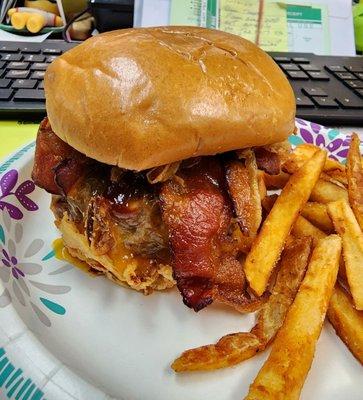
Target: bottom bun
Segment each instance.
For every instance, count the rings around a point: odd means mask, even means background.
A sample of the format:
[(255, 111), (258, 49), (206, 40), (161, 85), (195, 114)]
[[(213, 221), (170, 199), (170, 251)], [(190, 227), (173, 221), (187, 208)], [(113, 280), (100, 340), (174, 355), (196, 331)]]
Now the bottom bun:
[(145, 259), (140, 260), (132, 255), (123, 245), (119, 246), (119, 257), (114, 255), (118, 253), (113, 250), (113, 254), (106, 254), (98, 255), (93, 252), (84, 234), (80, 233), (75, 224), (69, 218), (65, 211), (62, 218), (55, 221), (56, 225), (62, 234), (63, 243), (64, 247), (72, 257), (82, 261), (89, 266), (90, 272), (94, 272), (104, 274), (107, 278), (120, 285), (129, 287), (135, 290), (148, 294), (155, 290), (164, 290), (174, 286), (175, 282), (172, 276), (172, 270), (171, 266), (153, 262), (147, 262), (147, 266), (145, 269)]

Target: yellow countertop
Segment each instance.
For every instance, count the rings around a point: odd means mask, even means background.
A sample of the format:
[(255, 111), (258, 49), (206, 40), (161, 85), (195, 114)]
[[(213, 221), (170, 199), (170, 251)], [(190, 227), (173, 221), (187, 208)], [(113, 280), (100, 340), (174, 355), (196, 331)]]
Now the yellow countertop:
[(11, 153), (19, 148), (35, 139), (39, 123), (28, 123), (6, 120), (8, 121), (0, 121), (0, 160), (4, 158)]

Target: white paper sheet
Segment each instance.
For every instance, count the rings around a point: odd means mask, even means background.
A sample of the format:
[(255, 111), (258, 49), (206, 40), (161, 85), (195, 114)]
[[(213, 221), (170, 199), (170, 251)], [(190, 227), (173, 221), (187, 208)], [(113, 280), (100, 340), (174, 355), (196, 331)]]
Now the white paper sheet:
[(144, 0), (138, 2), (142, 3), (141, 5), (141, 17), (140, 26), (157, 26), (168, 25), (169, 21), (170, 13), (170, 0)]

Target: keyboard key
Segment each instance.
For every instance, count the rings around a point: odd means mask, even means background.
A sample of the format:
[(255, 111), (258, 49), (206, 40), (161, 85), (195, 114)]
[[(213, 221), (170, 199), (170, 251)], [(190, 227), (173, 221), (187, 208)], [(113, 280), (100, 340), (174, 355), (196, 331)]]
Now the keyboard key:
[(40, 52), (40, 48), (30, 47), (23, 47), (19, 50), (23, 53), (26, 54), (39, 54)]
[(339, 108), (338, 105), (332, 98), (328, 97), (314, 97), (313, 100), (319, 108)]
[(312, 96), (324, 97), (328, 96), (324, 90), (319, 87), (314, 87), (310, 88), (304, 88), (301, 90), (307, 94), (307, 95)]
[(291, 63), (287, 63), (289, 64), (280, 64), (280, 68), (281, 68), (286, 71), (298, 71), (300, 70), (298, 66), (298, 65)]
[(359, 65), (355, 65), (353, 66), (349, 65), (344, 67), (350, 72), (358, 72), (363, 73), (363, 65), (357, 66)]
[(335, 76), (339, 78), (339, 79), (346, 80), (353, 80), (357, 79), (357, 77), (351, 73), (345, 72), (346, 73), (342, 72), (338, 72), (334, 74), (336, 75)]
[(302, 69), (305, 71), (313, 71), (320, 72), (321, 70), (321, 68), (313, 64), (301, 64), (300, 67)]
[(4, 75), (5, 71), (5, 70), (0, 69), (0, 78)]
[(7, 69), (16, 70), (24, 70), (28, 69), (29, 63), (27, 62), (11, 62), (7, 65)]
[(6, 77), (6, 78), (15, 79), (25, 79), (28, 77), (29, 73), (29, 71), (27, 70), (11, 70), (7, 72)]
[(292, 58), (292, 61), (296, 63), (305, 64), (309, 64), (310, 62), (310, 60), (306, 58), (302, 57), (294, 57), (296, 58)]
[(44, 71), (46, 70), (49, 64), (45, 63), (33, 63), (30, 68), (31, 70), (35, 70)]
[(62, 54), (62, 50), (57, 48), (47, 48), (43, 50), (42, 53), (48, 55), (58, 55)]
[(22, 55), (20, 54), (1, 54), (1, 60), (4, 61), (21, 61), (22, 59)]
[(9, 79), (0, 79), (0, 88), (8, 88), (11, 82), (11, 80)]
[(290, 63), (291, 61), (291, 59), (286, 57), (273, 57), (274, 61), (278, 63)]
[(44, 80), (40, 81), (38, 87), (36, 88), (40, 89), (44, 89), (44, 81), (42, 81)]
[(3, 69), (6, 63), (4, 62), (6, 61), (0, 61), (0, 69)]
[(50, 63), (54, 61), (57, 57), (58, 56), (48, 56), (46, 60), (47, 63)]
[(293, 80), (307, 80), (309, 79), (307, 75), (302, 71), (286, 71), (287, 75)]
[(11, 97), (14, 91), (11, 89), (0, 89), (0, 100), (9, 100)]
[(45, 60), (45, 56), (33, 54), (29, 54), (24, 57), (24, 61), (29, 62), (44, 62)]
[(346, 68), (345, 70), (344, 66), (338, 65), (329, 65), (325, 66), (325, 68), (326, 69), (331, 72), (346, 72)]
[(330, 80), (329, 76), (322, 72), (319, 72), (309, 71), (307, 72), (311, 79), (313, 80), (326, 81)]
[(363, 89), (363, 82), (362, 82), (358, 80), (347, 80), (342, 82), (349, 87), (353, 89)]
[(14, 97), (14, 101), (44, 101), (45, 99), (44, 91), (40, 90), (22, 89), (21, 89), (16, 92)]
[(344, 97), (338, 98), (336, 98), (336, 100), (343, 108), (350, 109), (362, 109), (363, 107), (363, 101), (355, 97), (351, 96), (352, 97), (345, 96)]
[(35, 80), (28, 80), (18, 79), (14, 81), (12, 85), (12, 88), (19, 89), (33, 89), (36, 85), (37, 81)]
[(31, 79), (42, 80), (44, 79), (45, 71), (34, 71), (31, 76)]
[(17, 53), (19, 49), (17, 45), (13, 44), (8, 44), (4, 45), (0, 45), (0, 52), (15, 53)]
[(362, 98), (363, 98), (363, 89), (358, 89), (354, 91), (356, 92), (355, 93)]
[(363, 73), (355, 73), (356, 76), (361, 80), (363, 80)]
[(314, 107), (314, 104), (308, 97), (304, 96), (300, 95), (302, 96), (296, 96), (296, 103), (297, 107), (304, 108), (310, 108)]

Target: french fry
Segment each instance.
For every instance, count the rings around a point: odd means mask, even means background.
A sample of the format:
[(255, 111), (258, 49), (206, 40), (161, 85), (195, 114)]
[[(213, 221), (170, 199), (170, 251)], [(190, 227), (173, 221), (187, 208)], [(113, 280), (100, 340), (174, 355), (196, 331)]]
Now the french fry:
[[(284, 162), (283, 166), (283, 170), (289, 173), (293, 173), (297, 171), (302, 165), (316, 153), (320, 148), (314, 145), (310, 144), (302, 144), (298, 145), (292, 153), (290, 153), (288, 159)], [(323, 171), (326, 172), (335, 170), (339, 170), (345, 172), (345, 166), (341, 164), (337, 161), (327, 158), (324, 166)]]
[(235, 333), (225, 336), (215, 344), (200, 347), (186, 351), (172, 364), (172, 368), (177, 372), (208, 370), (213, 370), (234, 365), (254, 356), (259, 351), (263, 350), (274, 337), (279, 329), (282, 325), (288, 309), (292, 302), (303, 278), (306, 270), (311, 248), (311, 239), (307, 238), (301, 238), (293, 240), (290, 245), (286, 247), (282, 255), (280, 263), (280, 268), (277, 274), (275, 286), (268, 300), (263, 306), (258, 315), (256, 324), (250, 333)]
[(266, 186), (268, 190), (275, 189), (281, 189), (285, 186), (288, 181), (290, 177), (290, 175), (289, 174), (285, 172), (281, 172), (277, 175), (270, 175), (264, 172), (263, 173), (263, 178)]
[(363, 311), (357, 311), (353, 306), (351, 298), (344, 289), (343, 289), (337, 284), (335, 288), (329, 304), (327, 315), (330, 322), (334, 328), (337, 334), (347, 346), (351, 352), (363, 366)]
[(304, 217), (317, 227), (322, 230), (328, 233), (332, 233), (334, 231), (334, 227), (332, 222), (328, 214), (326, 205), (321, 203), (313, 202), (307, 202), (300, 214)]
[[(261, 200), (267, 196), (267, 190), (263, 175), (264, 174), (259, 173), (258, 176), (258, 185), (260, 198)], [(261, 172), (260, 170), (259, 172)]]
[(319, 179), (316, 184), (310, 196), (310, 200), (313, 201), (325, 204), (336, 200), (343, 199), (348, 200), (348, 194), (347, 190), (340, 186), (334, 184), (323, 179)]
[[(328, 236), (327, 234), (308, 221), (308, 220), (301, 216), (299, 216), (292, 228), (292, 233), (296, 238), (305, 237), (311, 237), (313, 240), (313, 247), (315, 247), (320, 240)], [(343, 255), (341, 255), (338, 275), (341, 280), (345, 281), (347, 280), (346, 275), (346, 270)]]
[(239, 363), (254, 356), (258, 352), (260, 345), (260, 341), (255, 335), (246, 332), (236, 333), (222, 337), (216, 344), (204, 346), (186, 351), (172, 363), (171, 368), (176, 372), (204, 371), (213, 370), (228, 367)]
[(320, 335), (329, 302), (336, 280), (341, 250), (341, 240), (338, 235), (332, 235), (321, 240), (316, 247), (313, 252), (306, 275), (288, 312), (283, 325), (278, 333), (272, 346), (270, 355), (250, 387), (249, 392), (245, 399), (250, 400), (274, 400), (278, 399), (291, 400), (299, 399), (299, 396), (313, 359), (316, 343)]
[(276, 281), (268, 301), (262, 307), (258, 315), (256, 324), (250, 332), (254, 334), (261, 340), (261, 349), (264, 349), (272, 340), (282, 325), (289, 307), (292, 303), (306, 271), (308, 262), (312, 247), (312, 238), (308, 237), (295, 238), (291, 236), (292, 240), (289, 245), (286, 245), (281, 257), (280, 263), (280, 267), (277, 274)]
[(271, 274), (280, 256), (284, 244), (293, 224), (302, 208), (307, 201), (316, 183), (324, 165), (326, 157), (326, 151), (319, 151), (294, 174), (293, 174), (277, 199), (272, 209), (264, 221), (259, 233), (254, 242), (251, 249), (246, 258), (244, 269), (246, 276), (251, 288), (258, 296), (262, 295), (266, 288)]
[(302, 216), (299, 216), (295, 222), (292, 228), (292, 234), (297, 237), (311, 236), (313, 239), (314, 248), (316, 246), (319, 240), (325, 238), (327, 235), (322, 231)]
[(348, 183), (346, 171), (340, 170), (336, 169), (338, 170), (332, 170), (325, 172), (322, 174), (322, 178), (326, 180), (330, 180), (330, 177), (333, 183), (336, 182), (346, 187), (348, 186)]
[[(318, 228), (305, 218), (300, 215), (296, 220), (292, 228), (291, 233), (296, 237), (306, 237), (308, 236), (312, 238), (314, 247), (315, 247), (318, 241), (328, 235)], [(268, 213), (271, 210), (278, 196), (277, 194), (273, 194), (265, 197), (262, 202), (263, 207)]]
[(357, 134), (353, 134), (350, 146), (348, 153), (347, 162), (348, 192), (349, 201), (354, 213), (357, 220), (362, 230), (363, 230), (363, 172), (362, 159), (360, 151), (360, 141)]
[(356, 219), (352, 210), (347, 202), (343, 200), (339, 200), (328, 204), (328, 211), (333, 221), (336, 230), (342, 238), (343, 248), (343, 254), (345, 263), (347, 280), (351, 291), (355, 306), (357, 310), (363, 310), (363, 234)]

